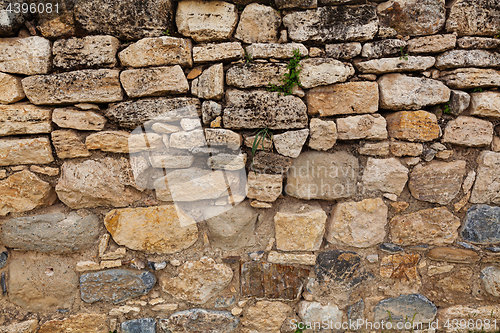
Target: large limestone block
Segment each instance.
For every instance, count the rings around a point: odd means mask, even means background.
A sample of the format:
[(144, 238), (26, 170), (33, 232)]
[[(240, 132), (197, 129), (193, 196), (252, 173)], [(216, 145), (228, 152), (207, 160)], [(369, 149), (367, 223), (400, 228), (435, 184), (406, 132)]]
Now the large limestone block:
[(246, 6), (241, 15), (236, 32), (235, 37), (243, 42), (248, 44), (255, 43), (276, 43), (278, 39), (279, 28), (281, 24), (281, 16), (279, 11), (269, 6), (253, 3)]
[(244, 50), (240, 42), (228, 42), (226, 43), (212, 43), (200, 45), (193, 47), (193, 59), (195, 63), (213, 62), (222, 61), (232, 61), (240, 59), (244, 57)]
[(128, 96), (132, 98), (143, 97), (162, 96), (172, 94), (183, 94), (189, 91), (189, 87), (188, 82), (182, 68), (178, 65), (171, 67), (161, 67), (141, 69), (134, 69), (122, 71), (120, 75), (120, 80), (122, 85)]
[(34, 37), (22, 38), (10, 38), (0, 39), (0, 71), (2, 72), (29, 75), (46, 74), (50, 71), (51, 65), (51, 48), (50, 41), (41, 37), (35, 36)]
[(485, 88), (495, 87), (500, 86), (500, 71), (492, 69), (470, 68), (462, 68), (453, 70), (441, 72), (440, 79), (449, 87), (453, 89), (462, 89)]
[(0, 104), (7, 104), (14, 103), (23, 99), (25, 96), (22, 86), (21, 77), (11, 75), (3, 73), (0, 73)]
[(276, 201), (278, 197), (282, 194), (283, 186), (283, 179), (282, 175), (274, 174), (257, 173), (250, 171), (248, 175), (246, 191), (247, 198), (255, 199), (262, 202), (272, 202)]
[(283, 84), (283, 78), (285, 74), (289, 73), (289, 71), (286, 64), (276, 63), (257, 63), (254, 62), (250, 63), (238, 65), (229, 68), (226, 74), (226, 84), (240, 88), (267, 87), (271, 84), (279, 86)]
[(438, 123), (436, 115), (432, 113), (424, 111), (403, 111), (390, 114), (386, 117), (389, 135), (392, 138), (410, 141), (423, 141), (423, 142), (435, 140), (441, 136), (441, 130)]
[(68, 332), (77, 333), (109, 333), (106, 314), (82, 313), (83, 314), (74, 315), (64, 319), (55, 319), (45, 322), (39, 329), (38, 333), (64, 333)]
[(224, 92), (224, 75), (223, 64), (217, 64), (210, 67), (206, 70), (197, 78), (192, 81), (191, 86), (191, 93), (199, 98), (219, 100), (222, 99)]
[(439, 35), (427, 36), (410, 39), (408, 42), (408, 52), (420, 54), (421, 53), (438, 53), (446, 51), (454, 48), (457, 42), (457, 37), (453, 34), (448, 34), (444, 35)]
[(50, 133), (52, 129), (51, 120), (52, 109), (45, 107), (39, 107), (26, 103), (17, 103), (19, 104), (5, 105), (0, 105), (0, 136), (29, 134)]
[(500, 3), (495, 1), (479, 0), (458, 0), (453, 3), (449, 17), (446, 24), (446, 30), (452, 32), (457, 32), (459, 36), (473, 35), (488, 36), (495, 36), (500, 28)]
[(307, 56), (309, 52), (307, 48), (303, 44), (299, 43), (287, 43), (283, 44), (275, 43), (253, 43), (245, 48), (248, 54), (254, 59), (267, 59), (271, 58), (278, 59), (288, 59), (294, 57), (294, 51), (298, 50), (299, 54), (303, 57)]
[(455, 119), (447, 123), (442, 141), (447, 143), (451, 143), (463, 146), (476, 147), (487, 146), (493, 141), (493, 124), (488, 121), (479, 119), (472, 117), (460, 116)]
[(331, 84), (339, 82), (345, 82), (350, 77), (356, 73), (352, 65), (347, 63), (343, 63), (335, 59), (323, 58), (309, 58), (311, 59), (300, 60), (300, 66), (301, 70), (299, 76), (299, 80), (302, 87), (307, 89)]
[(500, 157), (500, 153), (485, 151), (480, 154), (478, 161), (478, 172), (471, 195), (470, 202), (475, 203), (486, 203), (500, 204), (500, 187), (496, 180), (499, 176)]
[(397, 158), (382, 159), (368, 158), (367, 164), (362, 179), (363, 184), (366, 190), (373, 191), (380, 191), (400, 195), (408, 179), (408, 169), (401, 164)]
[(52, 143), (56, 151), (57, 156), (61, 159), (65, 159), (81, 157), (89, 157), (91, 154), (85, 145), (81, 136), (77, 131), (73, 130), (55, 130), (51, 134)]
[(37, 105), (44, 104), (52, 105), (78, 103), (105, 103), (121, 101), (123, 98), (123, 94), (120, 83), (118, 70), (101, 69), (97, 70), (84, 70), (58, 74), (31, 76), (22, 80), (23, 88), (28, 98), (32, 103)]
[(103, 129), (108, 119), (92, 111), (82, 111), (77, 109), (71, 108), (55, 108), (52, 114), (52, 121), (60, 127), (63, 128), (68, 128), (87, 131), (99, 131)]
[(129, 46), (119, 53), (120, 62), (123, 66), (136, 67), (160, 66), (169, 65), (177, 65), (191, 67), (193, 62), (191, 54), (192, 50), (192, 43), (190, 39), (185, 39), (166, 36), (155, 38), (144, 38)]
[(324, 121), (317, 118), (313, 118), (310, 122), (310, 135), (308, 145), (312, 149), (325, 151), (331, 149), (335, 144), (337, 140), (338, 136), (337, 129), (336, 125), (334, 121)]
[(0, 139), (0, 166), (5, 166), (23, 164), (47, 164), (54, 161), (50, 140), (46, 137), (38, 137), (40, 138), (26, 139), (16, 139), (12, 138), (4, 139)]
[(473, 93), (471, 95), (470, 104), (468, 110), (469, 114), (471, 115), (483, 117), (500, 118), (500, 92), (488, 91), (487, 92)]
[(351, 116), (337, 119), (338, 140), (348, 140), (365, 139), (380, 140), (387, 139), (388, 135), (386, 127), (387, 127), (385, 118), (378, 114), (368, 115)]
[(242, 318), (241, 324), (243, 328), (243, 333), (264, 332), (280, 332), (280, 329), (287, 318), (292, 309), (289, 305), (281, 302), (259, 301), (253, 306), (247, 308)]
[(355, 62), (356, 69), (363, 73), (377, 74), (381, 74), (395, 72), (417, 72), (424, 71), (434, 66), (436, 61), (434, 57), (407, 56), (406, 58), (388, 58), (376, 59), (360, 62)]
[(466, 67), (481, 67), (486, 68), (490, 67), (495, 68), (500, 68), (500, 54), (483, 50), (452, 50), (444, 53), (440, 55), (436, 58), (436, 67), (441, 70), (448, 69), (452, 69)]

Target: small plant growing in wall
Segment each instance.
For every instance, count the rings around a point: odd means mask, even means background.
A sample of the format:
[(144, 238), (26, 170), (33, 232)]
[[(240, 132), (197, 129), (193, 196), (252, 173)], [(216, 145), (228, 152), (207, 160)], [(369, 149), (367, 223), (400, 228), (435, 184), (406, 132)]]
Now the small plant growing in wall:
[(409, 54), (408, 54), (404, 51), (404, 47), (400, 47), (400, 55), (399, 59), (401, 60), (405, 59), (403, 60), (408, 60)]
[(252, 55), (245, 50), (245, 54), (244, 55), (246, 64), (247, 63), (249, 63), (253, 61), (253, 59)]
[(443, 112), (445, 114), (451, 114), (450, 103), (450, 101), (446, 102), (448, 103), (443, 104), (443, 108), (442, 106)]
[(268, 91), (282, 93), (286, 96), (292, 94), (293, 89), (296, 85), (300, 87), (301, 86), (300, 82), (299, 77), (301, 70), (300, 66), (300, 62), (302, 59), (299, 49), (295, 49), (293, 53), (294, 55), (286, 68), (290, 71), (284, 75), (283, 81), (283, 85), (279, 86), (269, 83)]
[(265, 142), (266, 138), (272, 141), (273, 139), (273, 133), (267, 127), (262, 129), (261, 129), (256, 132), (254, 140), (252, 144), (252, 151), (251, 149), (252, 157), (252, 165), (253, 167), (254, 159), (255, 155), (260, 145), (263, 151), (267, 150), (266, 149)]

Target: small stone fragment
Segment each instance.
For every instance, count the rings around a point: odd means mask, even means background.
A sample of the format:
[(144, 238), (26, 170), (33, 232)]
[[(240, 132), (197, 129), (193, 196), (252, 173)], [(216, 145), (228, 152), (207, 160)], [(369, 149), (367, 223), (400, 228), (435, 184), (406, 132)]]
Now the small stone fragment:
[(7, 104), (14, 103), (21, 100), (25, 97), (21, 82), (22, 78), (3, 73), (0, 73), (0, 104)]
[(156, 328), (157, 324), (155, 318), (142, 318), (138, 319), (126, 321), (121, 324), (121, 333), (156, 333)]
[(263, 332), (280, 332), (280, 329), (284, 323), (288, 315), (292, 310), (292, 308), (286, 304), (281, 302), (259, 301), (254, 305), (247, 308), (241, 320), (241, 325), (244, 333)]
[(278, 153), (282, 155), (294, 158), (298, 157), (306, 140), (309, 135), (309, 129), (302, 129), (304, 130), (293, 131), (289, 131), (281, 134), (277, 134), (273, 136), (274, 145)]
[(191, 86), (191, 93), (199, 98), (220, 100), (224, 93), (224, 73), (222, 64), (217, 64), (210, 67), (206, 70), (197, 78), (192, 81)]
[(105, 125), (107, 121), (106, 118), (94, 112), (90, 111), (78, 111), (77, 109), (69, 108), (56, 108), (52, 114), (52, 121), (60, 127), (65, 128), (70, 128), (79, 130), (92, 131), (98, 131), (103, 130)]
[(322, 151), (321, 150), (325, 151), (331, 149), (335, 144), (337, 140), (337, 127), (334, 121), (325, 121), (317, 118), (313, 118), (310, 122), (310, 136), (308, 146), (313, 149)]
[(367, 143), (358, 149), (359, 154), (363, 155), (374, 156), (388, 156), (390, 153), (390, 147), (389, 142), (385, 141), (384, 142), (376, 143)]
[(57, 155), (61, 159), (68, 159), (80, 157), (88, 157), (92, 155), (87, 148), (78, 132), (74, 130), (56, 130), (51, 133), (52, 143), (54, 145)]

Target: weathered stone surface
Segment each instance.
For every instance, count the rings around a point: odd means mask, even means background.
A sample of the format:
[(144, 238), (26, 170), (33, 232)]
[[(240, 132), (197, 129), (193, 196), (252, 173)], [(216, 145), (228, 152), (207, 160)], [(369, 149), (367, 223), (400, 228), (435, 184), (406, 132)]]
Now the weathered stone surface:
[(226, 288), (233, 278), (233, 272), (230, 267), (223, 264), (216, 264), (214, 260), (209, 258), (204, 257), (198, 261), (188, 261), (178, 269), (178, 275), (174, 277), (167, 274), (161, 277), (160, 282), (163, 291), (178, 299), (186, 301), (195, 304), (204, 304), (211, 298)]
[(390, 150), (391, 154), (398, 157), (407, 156), (420, 156), (423, 152), (423, 145), (419, 143), (414, 143), (394, 141), (391, 141), (390, 146)]
[(280, 302), (260, 301), (253, 306), (247, 308), (242, 319), (241, 324), (243, 326), (242, 331), (243, 333), (264, 332), (279, 332), (288, 315), (292, 310), (292, 308), (286, 304)]
[(352, 116), (343, 118), (338, 118), (336, 121), (337, 125), (338, 137), (339, 140), (348, 140), (365, 139), (380, 140), (387, 139), (388, 135), (385, 118), (378, 114), (366, 115)]
[(33, 320), (24, 321), (19, 323), (11, 324), (10, 324), (6, 326), (1, 326), (0, 328), (0, 332), (5, 333), (33, 333), (37, 332), (38, 324), (38, 320), (36, 319), (31, 319)]
[(436, 115), (432, 113), (424, 111), (403, 111), (389, 114), (386, 118), (389, 136), (393, 138), (411, 141), (419, 141), (423, 142), (435, 140), (440, 137), (441, 131), (437, 121)]
[(223, 147), (235, 150), (239, 149), (242, 144), (242, 139), (241, 135), (233, 131), (226, 129), (216, 129), (210, 128), (212, 129), (205, 129), (205, 135), (206, 141), (208, 146), (215, 147)]
[[(36, 252), (28, 252), (25, 254), (17, 253), (13, 253), (13, 258), (9, 265), (9, 275), (8, 282), (9, 298), (10, 302), (20, 306), (26, 311), (41, 312), (55, 311), (57, 309), (66, 309), (72, 306), (77, 292), (78, 284), (78, 278), (73, 269), (73, 265), (71, 260), (60, 256), (41, 254)], [(48, 267), (51, 269), (47, 275)]]
[(439, 35), (427, 36), (416, 38), (410, 39), (408, 42), (408, 52), (420, 54), (421, 53), (438, 53), (446, 51), (454, 48), (456, 44), (457, 39), (455, 35), (451, 34), (444, 35)]
[(372, 246), (383, 242), (386, 234), (385, 227), (387, 220), (388, 209), (381, 198), (375, 199), (368, 199), (358, 202), (353, 201), (340, 203), (336, 205), (328, 222), (327, 229), (326, 239), (329, 243), (338, 244), (363, 248)]
[(417, 267), (420, 257), (418, 254), (396, 254), (383, 257), (380, 264), (380, 275), (385, 278), (389, 278), (398, 281), (402, 281), (407, 282), (411, 284), (421, 285), (421, 281), (418, 272)]
[(298, 158), (294, 160), (293, 164), (288, 173), (287, 184), (285, 187), (286, 194), (297, 198), (309, 200), (313, 199), (326, 200), (333, 200), (341, 198), (348, 198), (355, 194), (356, 188), (356, 182), (359, 165), (358, 159), (345, 151), (340, 151), (332, 154), (319, 152), (304, 152)]
[(275, 3), (279, 10), (280, 9), (285, 9), (300, 8), (302, 9), (315, 8), (317, 7), (317, 0), (277, 0)]
[(288, 31), (290, 38), (295, 41), (302, 42), (310, 40), (313, 41), (330, 42), (339, 41), (365, 41), (373, 39), (378, 30), (378, 20), (375, 7), (370, 5), (362, 5), (358, 6), (334, 6), (320, 7), (315, 10), (299, 11), (288, 14), (283, 18), (283, 22)]
[(122, 333), (156, 333), (156, 320), (153, 318), (140, 318), (142, 319), (138, 319), (126, 321), (121, 324)]
[(288, 131), (281, 134), (277, 134), (273, 136), (274, 145), (278, 153), (282, 155), (294, 158), (298, 157), (306, 140), (309, 135), (309, 129), (302, 129), (304, 130), (292, 131)]
[(176, 16), (176, 22), (179, 33), (187, 37), (191, 37), (195, 42), (205, 42), (223, 40), (228, 39), (233, 33), (238, 21), (238, 16), (236, 6), (227, 2), (219, 1), (212, 1), (206, 2), (195, 0), (179, 1)]
[(310, 124), (310, 135), (308, 145), (312, 149), (325, 151), (331, 149), (335, 144), (337, 140), (337, 127), (334, 121), (326, 121), (316, 118), (312, 118)]
[(459, 115), (469, 107), (471, 99), (471, 96), (467, 93), (462, 91), (456, 90), (451, 90), (451, 94), (449, 106), (451, 114), (455, 115)]
[(470, 104), (468, 110), (469, 114), (471, 115), (483, 117), (500, 118), (500, 92), (488, 91), (486, 92), (472, 93), (470, 98)]
[(211, 62), (226, 61), (232, 61), (240, 59), (244, 57), (244, 50), (240, 42), (228, 42), (226, 43), (221, 43), (205, 44), (193, 47), (193, 59), (195, 63)]
[(487, 67), (500, 68), (500, 54), (487, 51), (483, 50), (452, 50), (444, 53), (440, 55), (436, 58), (436, 67), (441, 70), (448, 69), (452, 69), (466, 67), (480, 67), (489, 68)]
[(339, 82), (344, 82), (351, 76), (355, 74), (355, 71), (351, 64), (343, 63), (335, 59), (323, 58), (310, 58), (300, 61), (301, 71), (299, 75), (299, 80), (302, 87), (307, 89), (319, 86), (327, 85)]
[(253, 43), (245, 48), (247, 52), (253, 59), (267, 59), (271, 58), (278, 59), (288, 59), (294, 57), (294, 51), (298, 50), (301, 57), (307, 56), (309, 52), (307, 48), (303, 44), (299, 43), (288, 43), (284, 44), (270, 43)]
[[(63, 37), (64, 38), (74, 36), (76, 32), (74, 13), (74, 8), (75, 2), (70, 0), (62, 0), (58, 1), (50, 0), (46, 2), (44, 10), (39, 12), (35, 11), (32, 15), (36, 23), (36, 27), (43, 37), (54, 39)], [(50, 3), (52, 6), (52, 13), (50, 10)]]
[(377, 41), (369, 43), (364, 43), (362, 51), (362, 57), (373, 58), (379, 58), (391, 55), (401, 54), (400, 53), (401, 48), (405, 48), (407, 46), (407, 42), (399, 39), (384, 39), (386, 40)]
[(440, 79), (449, 87), (453, 89), (464, 89), (483, 88), (496, 87), (500, 85), (500, 71), (492, 69), (470, 68), (463, 68), (441, 72)]
[(478, 161), (478, 165), (476, 181), (475, 181), (470, 201), (472, 203), (483, 203), (490, 204), (488, 203), (499, 204), (500, 202), (500, 186), (495, 182), (498, 177), (498, 168), (500, 164), (500, 153), (485, 151), (480, 154)]
[(454, 2), (448, 19), (446, 25), (446, 30), (448, 31), (457, 32), (459, 36), (470, 35), (493, 36), (497, 34), (500, 27), (500, 4), (483, 0), (476, 1), (468, 0), (459, 0)]
[(194, 163), (195, 157), (191, 155), (155, 155), (150, 157), (151, 166), (154, 168), (169, 169), (188, 168)]
[(33, 36), (34, 37), (22, 38), (0, 39), (0, 71), (2, 72), (28, 75), (47, 74), (51, 67), (51, 48), (50, 41), (41, 37)]
[(77, 131), (71, 130), (58, 130), (51, 133), (52, 143), (56, 151), (57, 156), (61, 159), (65, 159), (81, 157), (87, 157), (91, 156), (90, 152), (86, 147), (82, 140)]
[(408, 169), (401, 164), (397, 158), (382, 159), (368, 158), (367, 164), (362, 179), (363, 183), (366, 189), (370, 191), (380, 191), (400, 195), (408, 179)]
[(325, 230), (327, 215), (319, 205), (296, 205), (286, 206), (277, 213), (274, 217), (277, 249), (284, 251), (316, 251), (320, 248)]
[(1, 239), (3, 244), (8, 247), (18, 249), (25, 251), (33, 251), (55, 253), (61, 254), (77, 252), (86, 249), (95, 244), (100, 234), (100, 223), (98, 217), (93, 214), (85, 216), (80, 216), (75, 211), (67, 215), (57, 213), (27, 217), (16, 218), (5, 221), (2, 226)]
[(311, 266), (315, 265), (316, 255), (312, 254), (297, 254), (283, 253), (272, 251), (268, 255), (267, 260), (268, 262), (277, 264), (288, 265), (307, 265)]
[(180, 97), (178, 98), (159, 98), (143, 99), (114, 104), (109, 107), (105, 112), (105, 116), (109, 119), (117, 122), (120, 127), (130, 129), (134, 129), (150, 120), (157, 122), (168, 122), (181, 120), (183, 118), (198, 118), (198, 110), (201, 106), (199, 100), (195, 98), (190, 98)]
[(423, 71), (433, 67), (436, 61), (434, 57), (414, 56), (408, 56), (404, 58), (388, 58), (376, 59), (354, 63), (357, 70), (363, 73), (381, 74), (395, 72)]
[(213, 169), (230, 170), (234, 171), (243, 169), (245, 167), (247, 159), (247, 154), (227, 154), (223, 153), (220, 154), (209, 156), (207, 163), (208, 166)]
[(210, 67), (206, 70), (197, 78), (192, 81), (191, 89), (191, 93), (196, 96), (200, 98), (207, 99), (213, 99), (218, 100), (222, 99), (224, 92), (224, 73), (222, 64), (218, 64)]
[(256, 63), (252, 62), (238, 65), (229, 68), (226, 74), (226, 84), (239, 88), (268, 87), (270, 83), (279, 86), (283, 84), (282, 80), (285, 74), (290, 72), (289, 71), (286, 64), (270, 63)]
[(80, 286), (81, 298), (84, 302), (93, 303), (102, 300), (108, 302), (119, 303), (129, 299), (147, 294), (152, 289), (156, 282), (156, 279), (153, 273), (146, 271), (137, 271), (122, 269), (112, 269), (104, 271), (88, 273), (80, 276)]
[(379, 322), (382, 320), (386, 321), (403, 322), (409, 318), (413, 318), (415, 323), (429, 323), (433, 321), (437, 313), (437, 307), (424, 296), (420, 294), (411, 294), (409, 295), (401, 295), (397, 297), (383, 300), (378, 303), (374, 309), (374, 320)]
[(283, 174), (287, 172), (291, 166), (293, 162), (292, 158), (287, 157), (277, 154), (269, 152), (263, 151), (258, 151), (253, 160), (253, 164), (251, 167), (251, 171), (269, 174)]
[(24, 99), (25, 95), (22, 86), (20, 77), (15, 76), (3, 73), (0, 73), (0, 104), (7, 104), (14, 103), (23, 99)]
[(461, 160), (453, 162), (439, 162), (435, 161), (426, 165), (420, 164), (414, 167), (410, 175), (409, 188), (411, 193), (416, 199), (444, 205), (448, 204), (456, 197), (460, 190), (466, 171), (466, 161)]
[(248, 91), (231, 90), (226, 92), (226, 107), (223, 112), (223, 120), (226, 128), (235, 129), (240, 129), (244, 128), (249, 129), (263, 128), (267, 127), (271, 129), (288, 129), (303, 128), (307, 127), (308, 120), (307, 115), (307, 108), (300, 98), (293, 96), (285, 96), (281, 94), (262, 91)]
[[(11, 37), (16, 36), (19, 30), (22, 26), (25, 20), (22, 12), (20, 10), (17, 14), (14, 10), (10, 11), (2, 10), (2, 19), (0, 25), (0, 37)], [(7, 8), (11, 2), (5, 0), (0, 1), (0, 6), (2, 9)]]
[(448, 102), (450, 98), (450, 89), (439, 81), (423, 78), (411, 77), (401, 74), (386, 74), (378, 80), (380, 92), (380, 108), (397, 111), (404, 110), (418, 110), (425, 106), (439, 104)]
[(458, 236), (458, 230), (461, 224), (459, 218), (455, 216), (444, 207), (421, 210), (417, 212), (405, 215), (396, 216), (390, 222), (390, 231), (391, 239), (395, 244), (407, 246), (412, 245), (427, 244), (441, 246), (450, 244), (454, 242)]
[(269, 174), (261, 173), (257, 173), (250, 171), (248, 175), (246, 189), (246, 194), (248, 198), (255, 199), (265, 202), (274, 202), (282, 194), (283, 184), (283, 179), (282, 175)]
[(27, 97), (34, 105), (47, 104), (52, 105), (78, 103), (105, 103), (121, 101), (123, 98), (123, 94), (119, 80), (119, 70), (99, 69), (97, 70), (84, 70), (58, 74), (31, 76), (22, 80), (23, 87)]
[(68, 332), (81, 333), (108, 333), (109, 329), (107, 323), (107, 316), (103, 314), (91, 314), (81, 313), (83, 314), (76, 315), (60, 320), (56, 319), (45, 322), (39, 329), (38, 333), (64, 333)]
[(318, 87), (308, 91), (307, 96), (308, 113), (311, 115), (328, 116), (344, 114), (373, 113), (378, 111), (379, 99), (379, 91), (377, 82), (347, 82), (324, 87)]
[(302, 301), (298, 303), (298, 315), (304, 323), (308, 323), (310, 325), (318, 325), (314, 323), (326, 323), (324, 322), (333, 323), (342, 323), (343, 313), (337, 306), (332, 304), (324, 305), (318, 302)]
[(442, 261), (458, 263), (473, 263), (479, 261), (479, 255), (475, 251), (471, 250), (461, 249), (446, 247), (438, 247), (431, 249), (427, 254), (427, 258), (438, 261)]
[(500, 240), (500, 235), (499, 231), (500, 221), (500, 209), (499, 207), (484, 205), (475, 205), (468, 209), (465, 220), (465, 224), (461, 234), (464, 240), (470, 242), (480, 244), (497, 244)]
[(180, 132), (172, 133), (170, 137), (170, 147), (180, 149), (191, 149), (197, 147), (202, 147), (206, 146), (205, 136), (204, 138), (203, 130), (200, 129), (188, 132), (183, 132), (185, 131)]
[(70, 128), (79, 130), (94, 131), (99, 131), (103, 129), (107, 121), (105, 117), (101, 116), (101, 115), (91, 111), (79, 111), (78, 109), (70, 108), (55, 108), (52, 114), (52, 121), (60, 127), (65, 128)]
[(500, 296), (500, 290), (498, 287), (500, 280), (500, 269), (494, 266), (490, 266), (481, 270), (481, 274), (480, 277), (485, 290), (490, 294), (496, 297)]
[(474, 318), (481, 319), (483, 323), (487, 319), (491, 320), (499, 317), (500, 307), (496, 304), (492, 305), (483, 306), (475, 305), (458, 305), (452, 306), (445, 308), (439, 310), (437, 319), (441, 322), (445, 322), (449, 319), (451, 323), (455, 319), (463, 318), (463, 313), (475, 313)]
[(245, 7), (240, 17), (239, 23), (234, 37), (246, 43), (276, 43), (278, 40), (278, 34), (281, 23), (281, 16), (279, 12), (272, 7), (254, 3), (252, 3)]
[(100, 1), (94, 0), (89, 1), (75, 3), (75, 18), (77, 22), (84, 30), (87, 34), (106, 34), (114, 36), (124, 40), (135, 40), (146, 37), (151, 37), (160, 36), (167, 29), (171, 28), (173, 16), (172, 13), (173, 4), (167, 0), (156, 0), (145, 3), (135, 0), (129, 0), (123, 1), (118, 4), (111, 0)]
[(151, 38), (144, 38), (129, 46), (119, 53), (120, 62), (123, 66), (138, 67), (173, 65), (179, 65), (189, 67), (191, 67), (193, 62), (191, 54), (192, 52), (192, 44), (190, 39), (186, 39), (164, 36), (165, 37)]
[(338, 59), (346, 60), (351, 59), (357, 56), (361, 53), (362, 49), (361, 43), (357, 42), (353, 42), (351, 43), (329, 44), (325, 46), (326, 55), (331, 58)]
[(176, 333), (195, 331), (210, 333), (226, 333), (233, 332), (237, 327), (239, 323), (239, 319), (231, 314), (230, 312), (224, 311), (218, 311), (202, 309), (192, 309), (178, 312), (173, 314), (167, 319), (160, 319), (160, 327), (165, 331), (170, 331)]
[(58, 168), (46, 167), (42, 167), (34, 165), (33, 164), (30, 168), (30, 171), (41, 174), (53, 177), (53, 176), (57, 176), (59, 174), (59, 170)]
[(188, 82), (181, 67), (177, 65), (172, 67), (161, 67), (142, 69), (132, 69), (121, 72), (120, 79), (122, 85), (128, 96), (133, 98), (140, 97), (161, 96), (171, 94), (182, 94), (189, 91), (189, 87)]
[(460, 48), (465, 49), (494, 49), (500, 46), (500, 40), (495, 38), (478, 37), (472, 36), (466, 36), (458, 39), (457, 44)]
[(390, 1), (382, 3), (377, 7), (380, 23), (379, 35), (387, 35), (394, 36), (398, 34), (405, 36), (414, 36), (431, 35), (440, 31), (444, 26), (446, 19), (445, 1), (441, 0), (431, 0), (423, 2), (414, 0), (397, 0), (392, 2)]
[(38, 137), (40, 138), (28, 139), (14, 139), (10, 138), (6, 139), (0, 139), (0, 166), (4, 166), (24, 164), (47, 164), (54, 161), (50, 144), (50, 140), (46, 137)]
[(255, 297), (260, 299), (264, 298), (269, 299), (291, 300), (296, 300), (300, 294), (305, 279), (309, 274), (309, 270), (292, 266), (280, 265), (264, 262), (250, 261), (241, 264), (241, 292), (243, 297)]
[(363, 155), (374, 156), (388, 156), (390, 152), (390, 149), (389, 142), (384, 141), (386, 142), (374, 143), (367, 143), (363, 146), (358, 149), (359, 154)]
[(19, 104), (7, 105), (0, 105), (0, 136), (27, 134), (49, 133), (52, 129), (51, 122), (50, 124), (52, 110), (51, 108), (39, 107), (26, 103), (17, 103)]
[(493, 125), (491, 122), (471, 117), (460, 116), (455, 119), (448, 122), (442, 141), (446, 143), (451, 143), (463, 146), (476, 147), (487, 146), (493, 141)]

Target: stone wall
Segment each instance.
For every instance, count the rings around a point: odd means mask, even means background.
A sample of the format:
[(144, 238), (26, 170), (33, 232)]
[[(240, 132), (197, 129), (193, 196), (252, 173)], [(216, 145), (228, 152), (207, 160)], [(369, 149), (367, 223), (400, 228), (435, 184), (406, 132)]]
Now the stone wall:
[(411, 322), (448, 332), (467, 321), (467, 329), (500, 329), (500, 267), (500, 131), (500, 2), (488, 0), (400, 0), (370, 2), (343, 0), (208, 1), (134, 0), (48, 0), (59, 12), (20, 14), (7, 11), (9, 1), (0, 0), (0, 238), (1, 332), (254, 332), (295, 332), (292, 322), (323, 324), (324, 333), (338, 328), (372, 330), (369, 325), (345, 327), (348, 320), (376, 325)]

